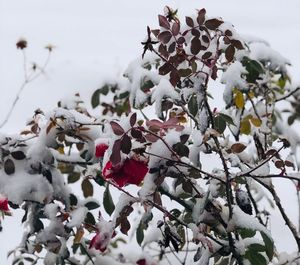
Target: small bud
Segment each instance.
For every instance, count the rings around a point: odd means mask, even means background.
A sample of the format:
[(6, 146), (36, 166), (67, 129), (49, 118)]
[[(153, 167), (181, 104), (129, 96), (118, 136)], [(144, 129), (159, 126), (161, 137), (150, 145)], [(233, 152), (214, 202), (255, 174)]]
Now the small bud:
[(54, 45), (50, 44), (49, 44), (45, 46), (45, 50), (46, 49), (50, 52), (52, 52), (55, 47)]
[(22, 50), (26, 48), (27, 46), (27, 41), (25, 39), (21, 39), (16, 43), (17, 49), (21, 49)]

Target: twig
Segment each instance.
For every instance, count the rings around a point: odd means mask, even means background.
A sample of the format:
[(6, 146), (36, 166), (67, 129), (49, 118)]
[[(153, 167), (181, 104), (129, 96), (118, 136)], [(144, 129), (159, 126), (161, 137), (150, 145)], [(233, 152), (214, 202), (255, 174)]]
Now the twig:
[(277, 102), (278, 102), (286, 99), (291, 96), (295, 93), (300, 90), (300, 86), (295, 89), (291, 91), (287, 94), (286, 95), (279, 98), (274, 101)]
[(275, 156), (284, 148), (286, 147), (284, 145), (281, 147), (275, 152), (266, 159), (261, 163), (255, 167), (249, 170), (248, 171), (238, 175), (239, 176), (245, 176), (249, 175), (256, 170), (265, 164), (269, 161)]
[(300, 251), (300, 239), (299, 235), (295, 226), (289, 218), (285, 212), (285, 211), (281, 203), (280, 199), (277, 194), (273, 186), (274, 185), (268, 185), (256, 178), (254, 178), (254, 179), (269, 191), (273, 197), (274, 200), (286, 224), (289, 228), (296, 242), (298, 247), (298, 251)]
[(25, 79), (21, 86), (20, 87), (10, 108), (4, 119), (0, 125), (0, 129), (7, 123), (17, 103), (20, 98), (20, 96), (26, 85), (34, 80), (40, 76), (44, 71), (46, 67), (49, 62), (50, 58), (50, 50), (49, 52), (46, 60), (44, 64), (39, 70), (39, 72), (34, 75), (28, 76), (26, 68), (26, 57), (25, 52), (23, 49), (24, 63), (24, 71)]

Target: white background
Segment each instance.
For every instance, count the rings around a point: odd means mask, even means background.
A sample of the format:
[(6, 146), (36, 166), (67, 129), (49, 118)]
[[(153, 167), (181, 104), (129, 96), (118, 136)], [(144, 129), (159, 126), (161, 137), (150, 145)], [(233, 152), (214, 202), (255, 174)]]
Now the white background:
[[(131, 60), (142, 54), (141, 42), (145, 36), (146, 26), (157, 27), (157, 14), (162, 12), (163, 8), (166, 4), (179, 9), (179, 15), (183, 17), (192, 13), (195, 9), (206, 8), (208, 15), (219, 16), (235, 25), (238, 32), (264, 38), (277, 50), (292, 61), (293, 66), (290, 70), (295, 81), (299, 82), (300, 64), (299, 48), (300, 44), (300, 1), (296, 0), (285, 1), (275, 0), (253, 0), (249, 1), (233, 0), (224, 1), (220, 0), (197, 1), (185, 0), (180, 1), (136, 0), (123, 1), (93, 0), (0, 0), (0, 124), (4, 118), (23, 80), (23, 64), (21, 52), (16, 49), (15, 43), (21, 36), (28, 40), (28, 62), (34, 61), (42, 65), (47, 52), (43, 47), (49, 43), (56, 46), (45, 75), (28, 85), (23, 92), (19, 101), (8, 123), (1, 131), (5, 133), (18, 133), (23, 126), (27, 118), (31, 117), (35, 109), (40, 108), (46, 111), (56, 106), (57, 101), (78, 91), (88, 103), (92, 92), (107, 78), (122, 74), (122, 71)], [(20, 213), (16, 212), (13, 217), (6, 217), (3, 223), (4, 232), (0, 233), (0, 264), (10, 264), (6, 260), (6, 253), (18, 243), (21, 237)], [(286, 229), (278, 214), (272, 221), (272, 230), (279, 249), (288, 251), (295, 250), (295, 244), (291, 243), (291, 235)], [(293, 187), (283, 180), (279, 184), (280, 195), (284, 196), (284, 204), (288, 209), (288, 213), (296, 222), (298, 213)]]

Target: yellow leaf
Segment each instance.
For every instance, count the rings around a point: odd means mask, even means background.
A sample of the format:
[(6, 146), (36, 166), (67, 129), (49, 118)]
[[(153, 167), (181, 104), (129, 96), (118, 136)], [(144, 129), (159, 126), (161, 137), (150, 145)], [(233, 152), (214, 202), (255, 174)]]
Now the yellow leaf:
[(235, 105), (236, 105), (238, 109), (243, 109), (245, 104), (244, 97), (242, 92), (238, 90), (239, 91), (236, 91), (235, 101)]
[(42, 250), (43, 249), (41, 245), (40, 244), (36, 244), (34, 247), (34, 251), (38, 253), (40, 253)]
[(65, 147), (61, 146), (60, 147), (59, 146), (57, 150), (60, 154), (64, 154), (64, 148)]
[(254, 117), (250, 119), (251, 122), (254, 126), (259, 127), (261, 126), (262, 122), (260, 119), (256, 118), (255, 119)]
[(248, 93), (248, 97), (252, 99), (256, 96), (255, 95), (253, 91), (251, 91)]
[(240, 128), (240, 133), (243, 134), (249, 135), (251, 131), (251, 125), (249, 121), (250, 120), (244, 119), (241, 121)]
[(187, 119), (183, 116), (179, 116), (178, 119), (179, 122), (182, 123), (186, 123), (187, 121)]
[(83, 238), (84, 232), (83, 228), (79, 228), (76, 233), (74, 239), (73, 244), (77, 244), (80, 243), (82, 236)]

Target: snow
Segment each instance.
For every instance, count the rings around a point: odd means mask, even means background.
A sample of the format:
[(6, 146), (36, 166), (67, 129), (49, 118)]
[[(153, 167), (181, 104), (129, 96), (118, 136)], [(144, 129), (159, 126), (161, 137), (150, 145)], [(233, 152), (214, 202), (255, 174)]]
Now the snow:
[(230, 64), (226, 70), (223, 74), (221, 80), (221, 82), (225, 84), (225, 89), (223, 93), (223, 98), (227, 106), (231, 103), (233, 90), (235, 88), (242, 90), (248, 89), (247, 88), (247, 84), (246, 80), (242, 77), (242, 75), (247, 74), (246, 68), (238, 61), (236, 61), (231, 64)]
[[(135, 56), (140, 48), (140, 42), (145, 34), (145, 25), (156, 25), (156, 14), (161, 11), (163, 4), (144, 1), (134, 1), (130, 3), (105, 1), (101, 2), (93, 0), (88, 5), (82, 1), (42, 1), (38, 2), (33, 0), (18, 1), (1, 0), (0, 5), (0, 31), (3, 37), (0, 46), (0, 54), (2, 59), (0, 63), (0, 81), (2, 94), (0, 108), (0, 113), (5, 114), (18, 86), (22, 79), (22, 62), (20, 54), (15, 50), (14, 43), (22, 35), (29, 40), (29, 60), (39, 60), (44, 54), (42, 46), (50, 41), (57, 46), (52, 56), (50, 65), (45, 76), (26, 87), (9, 122), (3, 131), (10, 132), (16, 132), (23, 127), (25, 120), (32, 115), (33, 110), (41, 106), (44, 110), (51, 109), (62, 96), (70, 97), (76, 91), (83, 91), (84, 100), (88, 101), (92, 91), (96, 88), (105, 74), (113, 76), (122, 72), (121, 68)], [(287, 58), (291, 58), (295, 66), (294, 73), (299, 72), (298, 46), (300, 37), (294, 33), (298, 31), (299, 19), (297, 12), (300, 6), (296, 0), (285, 3), (285, 12), (282, 12), (282, 2), (278, 0), (274, 1), (257, 1), (247, 3), (236, 1), (224, 4), (217, 1), (204, 1), (198, 5), (205, 6), (210, 14), (221, 15), (236, 25), (238, 30), (246, 33), (252, 32), (267, 39), (276, 50), (280, 50)], [(1, 255), (0, 260), (5, 260), (6, 248), (10, 248), (16, 244), (7, 242), (18, 240), (16, 235), (20, 220), (6, 218), (3, 223), (4, 228), (3, 237), (7, 238), (5, 245), (0, 243)], [(193, 1), (171, 1), (170, 5), (178, 7), (181, 15), (192, 13), (196, 7)], [(293, 249), (292, 243), (287, 245), (281, 234), (287, 234), (280, 229), (274, 231), (280, 239), (279, 248), (284, 249)], [(281, 192), (285, 195), (290, 186), (280, 184)], [(284, 198), (286, 205), (294, 205), (291, 198)], [(297, 219), (294, 209), (292, 209), (292, 218)], [(248, 12), (236, 12), (240, 9)], [(270, 15), (266, 15), (266, 10), (270, 11)], [(281, 36), (288, 36), (288, 46), (286, 38)], [(253, 21), (253, 13), (256, 19)]]
[(80, 207), (74, 210), (70, 213), (71, 219), (67, 226), (71, 228), (72, 227), (74, 227), (79, 228), (82, 224), (85, 218), (88, 211), (89, 210), (85, 207)]
[[(272, 238), (269, 230), (266, 229), (266, 227), (259, 223), (259, 221), (255, 218), (243, 212), (238, 206), (234, 205), (233, 208), (233, 214), (232, 218), (229, 222), (228, 227), (235, 227), (242, 228), (246, 228), (250, 229), (254, 231), (260, 231), (265, 233), (268, 237)], [(223, 220), (228, 220), (228, 216), (226, 219), (226, 213), (225, 215), (222, 211), (222, 216)]]
[(162, 108), (161, 104), (163, 99), (169, 98), (173, 101), (179, 100), (180, 98), (179, 94), (176, 92), (174, 88), (169, 81), (165, 79), (161, 79), (158, 85), (155, 87), (152, 95), (151, 100), (152, 103), (155, 102), (155, 112), (158, 117), (162, 116), (161, 115), (161, 108)]
[(52, 198), (54, 190), (45, 177), (41, 175), (35, 175), (20, 171), (10, 176), (2, 174), (0, 176), (0, 193), (4, 194), (12, 202), (17, 204), (21, 204), (24, 200), (35, 201), (41, 203), (45, 201), (50, 201)]
[(286, 72), (286, 64), (290, 65), (292, 63), (287, 59), (285, 58), (278, 52), (269, 47), (264, 43), (261, 42), (257, 43), (250, 43), (249, 46), (251, 52), (250, 53), (250, 58), (267, 62), (270, 62), (270, 69), (274, 70), (275, 69), (279, 69), (284, 72)]

